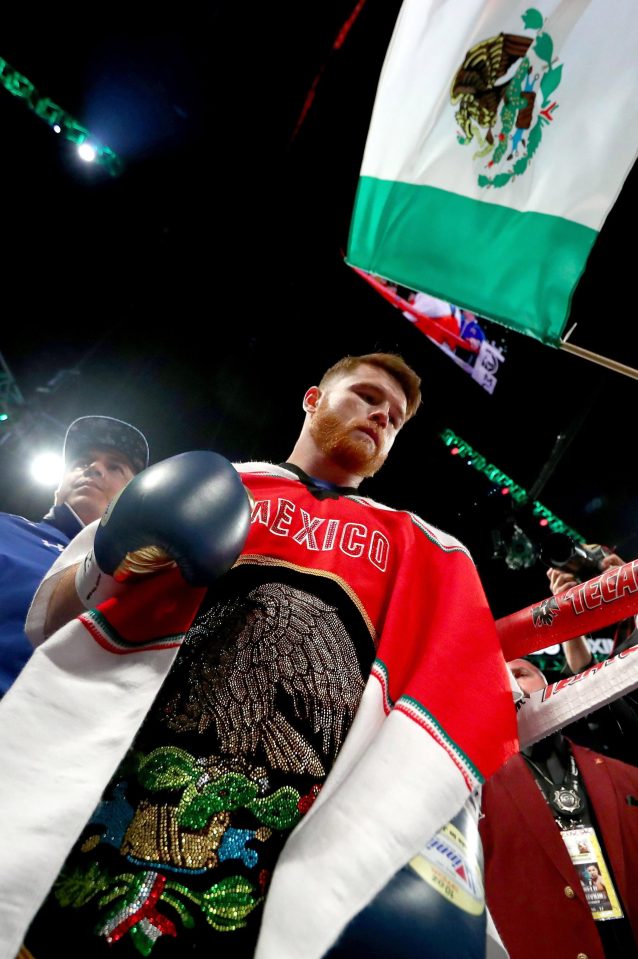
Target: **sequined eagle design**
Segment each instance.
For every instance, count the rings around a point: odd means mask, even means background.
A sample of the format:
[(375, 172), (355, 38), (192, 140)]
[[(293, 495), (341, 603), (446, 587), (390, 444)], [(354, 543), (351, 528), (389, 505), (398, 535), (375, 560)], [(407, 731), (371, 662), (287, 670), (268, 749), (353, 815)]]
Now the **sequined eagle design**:
[(187, 654), (188, 680), (167, 706), (167, 723), (176, 731), (204, 733), (212, 726), (218, 738), (220, 751), (230, 756), (255, 756), (261, 752), (271, 768), (284, 772), (324, 776), (341, 744), (360, 701), (365, 683), (353, 643), (335, 607), (298, 588), (277, 582), (261, 584), (245, 594), (220, 601), (195, 621), (182, 652)]

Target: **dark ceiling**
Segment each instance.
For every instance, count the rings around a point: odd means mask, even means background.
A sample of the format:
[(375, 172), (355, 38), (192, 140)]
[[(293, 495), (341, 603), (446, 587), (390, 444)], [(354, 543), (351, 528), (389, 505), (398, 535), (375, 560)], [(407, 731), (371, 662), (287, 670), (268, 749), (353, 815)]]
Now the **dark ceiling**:
[[(60, 445), (65, 427), (75, 416), (102, 412), (132, 421), (147, 433), (154, 461), (191, 448), (213, 448), (233, 459), (285, 460), (302, 422), (302, 392), (340, 355), (382, 349), (402, 352), (423, 377), (425, 406), (401, 437), (387, 466), (366, 487), (371, 496), (411, 510), (463, 539), (473, 551), (496, 616), (547, 595), (543, 565), (515, 571), (494, 554), (494, 533), (506, 517), (505, 496), (497, 502), (486, 479), (446, 449), (438, 434), (449, 427), (527, 490), (544, 476), (538, 499), (588, 540), (616, 546), (626, 560), (638, 546), (633, 470), (633, 432), (628, 428), (638, 394), (637, 381), (502, 328), (494, 328), (507, 349), (493, 396), (483, 390), (343, 263), (356, 182), (380, 68), (399, 5), (398, 0), (366, 0), (340, 49), (332, 49), (339, 31), (355, 9), (355, 0), (326, 4), (179, 4), (162, 13), (156, 5), (109, 4), (91, 17), (58, 6), (34, 16), (28, 5), (2, 16), (0, 56), (115, 150), (126, 164), (118, 178), (78, 163), (71, 148), (19, 100), (0, 88), (2, 199), (2, 317), (0, 351), (25, 398), (0, 443), (0, 508), (39, 519), (51, 495), (33, 489), (25, 475), (25, 458), (47, 436)], [(572, 302), (573, 341), (606, 356), (638, 367), (638, 348), (633, 331), (633, 173), (604, 225)], [(524, 510), (516, 518), (534, 542), (543, 532)], [(295, 128), (315, 77), (315, 98), (300, 127)]]

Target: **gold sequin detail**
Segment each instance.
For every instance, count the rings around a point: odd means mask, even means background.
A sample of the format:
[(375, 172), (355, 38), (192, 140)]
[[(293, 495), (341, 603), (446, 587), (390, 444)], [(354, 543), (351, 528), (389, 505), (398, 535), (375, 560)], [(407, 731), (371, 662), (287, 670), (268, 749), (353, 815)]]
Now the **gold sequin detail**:
[(121, 849), (122, 854), (148, 862), (169, 864), (176, 867), (192, 869), (212, 868), (219, 861), (216, 852), (223, 838), (224, 833), (230, 822), (230, 815), (226, 811), (215, 813), (201, 830), (194, 831), (183, 828), (178, 822), (176, 808), (168, 805), (156, 805), (143, 800), (138, 807), (125, 835)]
[[(271, 769), (322, 777), (336, 755), (359, 704), (364, 684), (354, 645), (335, 607), (315, 596), (288, 584), (264, 583), (247, 593), (216, 604), (196, 620), (188, 635), (189, 656), (187, 691), (179, 690), (167, 707), (167, 722), (176, 731), (204, 733), (213, 725), (223, 754), (253, 756), (261, 749)], [(308, 741), (309, 734), (320, 735), (321, 752)]]

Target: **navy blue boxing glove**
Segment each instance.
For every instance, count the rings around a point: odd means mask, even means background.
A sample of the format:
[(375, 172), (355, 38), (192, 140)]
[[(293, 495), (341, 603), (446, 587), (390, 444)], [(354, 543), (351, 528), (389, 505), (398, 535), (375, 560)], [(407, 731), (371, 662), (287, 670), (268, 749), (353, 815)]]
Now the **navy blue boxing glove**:
[(457, 816), (437, 833), (422, 852), (396, 874), (384, 888), (348, 925), (335, 945), (326, 955), (326, 959), (411, 959), (418, 956), (430, 959), (486, 959), (486, 916), (483, 881), (483, 855), (476, 817), (477, 808), (470, 800)]
[(248, 534), (251, 512), (251, 498), (238, 473), (227, 459), (211, 451), (193, 451), (176, 455), (150, 467), (133, 478), (111, 502), (97, 527), (93, 549), (81, 564), (76, 577), (76, 590), (85, 607), (91, 608), (116, 591), (114, 582), (134, 573), (148, 572), (176, 562), (186, 582), (194, 586), (208, 586), (228, 570), (238, 558)]

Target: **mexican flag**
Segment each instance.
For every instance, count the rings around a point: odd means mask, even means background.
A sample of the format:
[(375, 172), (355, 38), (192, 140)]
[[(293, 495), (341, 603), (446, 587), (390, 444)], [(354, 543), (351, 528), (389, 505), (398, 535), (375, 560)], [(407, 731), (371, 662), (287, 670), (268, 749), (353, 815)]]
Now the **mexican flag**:
[(533, 6), (511, 0), (404, 0), (382, 69), (364, 155), (351, 225), (347, 263), (404, 286), (432, 294), (556, 346), (567, 323), (572, 296), (598, 234), (634, 162), (638, 147), (638, 6), (634, 0), (543, 0)]

